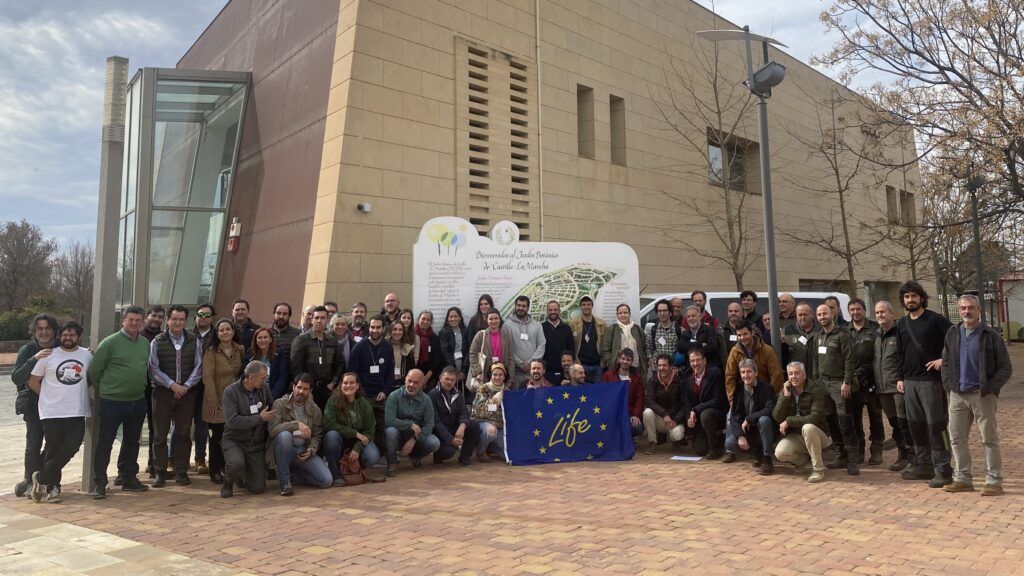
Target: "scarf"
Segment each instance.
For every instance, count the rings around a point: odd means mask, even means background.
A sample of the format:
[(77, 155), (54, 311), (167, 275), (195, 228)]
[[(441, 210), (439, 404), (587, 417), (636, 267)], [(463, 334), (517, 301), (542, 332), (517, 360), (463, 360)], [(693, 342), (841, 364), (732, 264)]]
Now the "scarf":
[(641, 352), (637, 350), (637, 344), (632, 332), (632, 328), (634, 324), (631, 320), (629, 324), (624, 324), (620, 321), (616, 321), (617, 324), (622, 333), (622, 337), (620, 343), (620, 347), (616, 354), (626, 348), (632, 349), (634, 353), (638, 354)]
[(429, 363), (430, 343), (431, 338), (434, 334), (432, 327), (428, 327), (425, 331), (421, 330), (418, 325), (414, 327), (414, 332), (419, 338), (419, 344), (420, 346), (418, 358), (421, 365)]

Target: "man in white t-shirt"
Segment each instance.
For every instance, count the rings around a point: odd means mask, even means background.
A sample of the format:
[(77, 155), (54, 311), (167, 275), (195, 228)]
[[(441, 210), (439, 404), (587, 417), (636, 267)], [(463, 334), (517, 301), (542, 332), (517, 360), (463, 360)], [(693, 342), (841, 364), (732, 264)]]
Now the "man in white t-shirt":
[(47, 503), (61, 502), (60, 487), (62, 470), (78, 451), (84, 438), (85, 419), (90, 413), (87, 372), (93, 354), (88, 350), (78, 346), (83, 329), (78, 323), (71, 321), (62, 327), (59, 338), (60, 346), (49, 355), (35, 364), (27, 385), (39, 396), (39, 415), (42, 425), (45, 443), (43, 462), (41, 469), (32, 475), (32, 499), (37, 503), (42, 501), (45, 494)]

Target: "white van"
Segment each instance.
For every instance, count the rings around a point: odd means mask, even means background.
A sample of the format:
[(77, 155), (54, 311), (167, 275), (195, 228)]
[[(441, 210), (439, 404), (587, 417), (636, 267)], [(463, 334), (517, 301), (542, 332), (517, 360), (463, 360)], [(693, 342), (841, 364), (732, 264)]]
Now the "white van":
[[(655, 310), (656, 303), (662, 299), (669, 300), (676, 298), (682, 298), (685, 307), (692, 304), (691, 292), (643, 293), (640, 298), (641, 310), (638, 316), (638, 325), (644, 327), (657, 321)], [(707, 292), (707, 300), (706, 307), (721, 325), (728, 322), (727, 307), (730, 302), (740, 302), (739, 291), (735, 292)], [(850, 298), (847, 294), (828, 292), (791, 292), (798, 304), (805, 302), (811, 305), (812, 310), (816, 310), (817, 306), (824, 303), (825, 298), (831, 296), (838, 298), (843, 317), (849, 322), (850, 318), (847, 308)], [(760, 316), (769, 310), (768, 292), (756, 292), (758, 298), (757, 307)]]

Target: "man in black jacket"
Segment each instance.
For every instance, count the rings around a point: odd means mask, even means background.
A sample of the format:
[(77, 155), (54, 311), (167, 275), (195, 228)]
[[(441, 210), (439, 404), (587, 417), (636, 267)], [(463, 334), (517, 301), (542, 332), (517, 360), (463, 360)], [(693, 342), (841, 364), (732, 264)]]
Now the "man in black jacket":
[(739, 362), (739, 374), (744, 386), (738, 386), (733, 398), (729, 421), (726, 426), (726, 454), (722, 462), (729, 463), (736, 461), (736, 452), (749, 450), (753, 458), (752, 464), (759, 469), (760, 475), (769, 475), (774, 473), (772, 454), (776, 428), (772, 413), (775, 403), (775, 394), (771, 385), (757, 378), (757, 365), (752, 359), (744, 359)]
[(697, 456), (705, 456), (711, 461), (723, 456), (723, 436), (726, 412), (728, 408), (722, 371), (713, 366), (709, 366), (703, 350), (699, 348), (691, 348), (688, 353), (690, 372), (683, 380), (682, 391), (682, 414), (687, 415), (686, 434), (692, 438), (692, 448)]
[(458, 370), (450, 365), (442, 369), (437, 388), (432, 389), (428, 394), (434, 406), (435, 421), (434, 434), (441, 442), (440, 448), (433, 454), (434, 464), (439, 464), (459, 452), (459, 464), (464, 467), (469, 467), (480, 433), (479, 423), (470, 420), (469, 413), (464, 397), (457, 388)]
[(543, 359), (547, 367), (551, 367), (545, 374), (545, 378), (550, 382), (557, 382), (568, 376), (554, 369), (561, 366), (560, 362), (561, 354), (565, 351), (575, 351), (575, 341), (572, 330), (568, 324), (562, 321), (560, 307), (557, 301), (553, 300), (547, 303), (547, 319), (542, 324), (545, 340), (545, 348)]

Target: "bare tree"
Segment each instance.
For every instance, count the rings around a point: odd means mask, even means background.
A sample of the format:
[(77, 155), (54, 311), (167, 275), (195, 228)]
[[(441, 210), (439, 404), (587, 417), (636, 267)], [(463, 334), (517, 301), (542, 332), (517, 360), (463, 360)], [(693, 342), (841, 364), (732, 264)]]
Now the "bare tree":
[(0, 230), (0, 310), (10, 311), (25, 305), (31, 296), (49, 291), (51, 286), (50, 279), (50, 260), (56, 249), (56, 242), (45, 238), (40, 228), (23, 220), (19, 222), (5, 222)]
[[(733, 276), (738, 291), (744, 289), (744, 276), (761, 255), (759, 213), (751, 211), (749, 189), (755, 188), (749, 177), (756, 167), (748, 171), (747, 157), (756, 157), (756, 144), (738, 136), (746, 131), (752, 108), (752, 94), (735, 78), (722, 76), (723, 54), (716, 43), (699, 42), (692, 51), (696, 58), (696, 65), (668, 53), (663, 88), (648, 88), (664, 123), (656, 128), (668, 132), (671, 138), (696, 153), (699, 163), (683, 163), (662, 167), (662, 171), (700, 183), (708, 183), (713, 191), (710, 195), (694, 196), (678, 190), (660, 190), (682, 207), (683, 217), (658, 229), (667, 239), (710, 261), (726, 266)], [(694, 240), (699, 234), (710, 234), (714, 239), (715, 249)]]
[(93, 245), (72, 240), (66, 244), (60, 254), (54, 259), (53, 270), (53, 284), (60, 304), (71, 311), (79, 322), (83, 323), (90, 310), (92, 299), (93, 280), (95, 253)]

